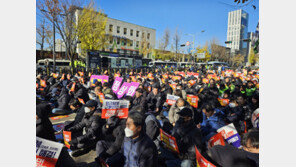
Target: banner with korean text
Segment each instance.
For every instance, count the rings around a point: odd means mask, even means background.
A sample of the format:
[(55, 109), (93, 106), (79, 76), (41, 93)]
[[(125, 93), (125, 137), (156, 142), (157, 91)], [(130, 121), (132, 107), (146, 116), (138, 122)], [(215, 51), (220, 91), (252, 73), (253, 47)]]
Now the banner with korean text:
[(36, 137), (36, 167), (55, 167), (55, 165), (57, 161), (63, 147), (63, 144), (56, 142), (55, 142), (38, 137)]
[(112, 116), (115, 115), (116, 115), (120, 118), (127, 118), (128, 116), (129, 101), (123, 100), (106, 100), (106, 98), (103, 102), (102, 112), (102, 116), (100, 116), (104, 119), (107, 119)]

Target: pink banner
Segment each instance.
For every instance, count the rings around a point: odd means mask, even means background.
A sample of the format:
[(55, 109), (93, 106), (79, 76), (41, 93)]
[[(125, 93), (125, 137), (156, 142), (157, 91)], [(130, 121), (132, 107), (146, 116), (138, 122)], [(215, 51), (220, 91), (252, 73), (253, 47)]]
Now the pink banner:
[(131, 84), (131, 83), (124, 82), (121, 87), (117, 93), (118, 100), (119, 99), (121, 99), (128, 90)]
[(129, 96), (133, 97), (135, 93), (137, 88), (139, 87), (139, 83), (137, 82), (131, 82), (130, 84), (130, 88), (128, 90), (126, 95)]
[(101, 83), (102, 81), (102, 84), (109, 81), (109, 76), (105, 75), (104, 75), (100, 78), (102, 79)]
[(100, 75), (92, 75), (90, 78), (91, 85), (92, 84), (96, 83), (95, 82), (95, 80), (98, 80), (100, 83), (102, 79), (102, 76)]
[(118, 77), (116, 77), (113, 83), (112, 88), (111, 88), (114, 93), (117, 94), (118, 90), (119, 91), (121, 83), (123, 79), (124, 78)]

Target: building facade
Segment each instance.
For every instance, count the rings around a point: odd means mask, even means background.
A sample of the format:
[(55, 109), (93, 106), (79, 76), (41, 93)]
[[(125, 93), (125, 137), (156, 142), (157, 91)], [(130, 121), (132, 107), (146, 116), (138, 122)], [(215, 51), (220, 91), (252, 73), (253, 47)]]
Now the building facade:
[(247, 48), (248, 42), (247, 42), (243, 40), (248, 38), (248, 20), (249, 18), (248, 13), (240, 9), (241, 10), (232, 11), (228, 13), (228, 18), (227, 37), (227, 41), (232, 41), (226, 45), (227, 47), (231, 48), (231, 53), (239, 52), (240, 54), (245, 55), (245, 59), (247, 62), (247, 58), (248, 50)]
[[(141, 55), (140, 51), (144, 46), (148, 49), (150, 50), (148, 54), (143, 56), (147, 58), (151, 58), (152, 50), (155, 46), (156, 36), (156, 31), (155, 29), (146, 27), (131, 23), (119, 20), (113, 18), (107, 17), (107, 21), (105, 31), (106, 29), (106, 36), (109, 36), (109, 42), (109, 46), (105, 48), (105, 51), (110, 52), (117, 53), (121, 55)], [(82, 9), (78, 9), (75, 13), (76, 17), (76, 21), (78, 18), (82, 11)], [(81, 52), (81, 50), (78, 44), (77, 53)], [(111, 35), (112, 37), (111, 39), (110, 37)]]

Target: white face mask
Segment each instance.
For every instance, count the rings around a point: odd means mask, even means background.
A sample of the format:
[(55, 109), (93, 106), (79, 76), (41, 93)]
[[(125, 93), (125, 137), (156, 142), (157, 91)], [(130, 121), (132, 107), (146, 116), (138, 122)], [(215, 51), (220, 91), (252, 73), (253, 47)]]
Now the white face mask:
[(130, 137), (134, 135), (133, 131), (126, 127), (124, 130), (125, 131), (125, 135), (126, 137)]
[(87, 107), (84, 108), (85, 113), (89, 113), (91, 110)]
[(229, 107), (233, 108), (237, 106), (236, 105), (235, 103), (229, 103)]

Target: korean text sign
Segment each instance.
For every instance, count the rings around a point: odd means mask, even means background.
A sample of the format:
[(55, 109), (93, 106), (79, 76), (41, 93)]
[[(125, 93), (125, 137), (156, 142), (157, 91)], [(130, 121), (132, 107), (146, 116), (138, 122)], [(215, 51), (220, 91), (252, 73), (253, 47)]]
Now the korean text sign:
[(187, 100), (189, 104), (195, 108), (198, 108), (198, 98), (199, 100), (198, 96), (190, 95), (188, 93), (187, 98)]
[(126, 93), (130, 87), (131, 85), (131, 83), (125, 82), (124, 82), (121, 87), (117, 93), (118, 100), (119, 99), (121, 99)]
[(63, 131), (63, 135), (65, 146), (68, 148), (70, 148), (70, 144), (69, 143), (71, 140), (71, 132), (69, 131)]
[(118, 77), (116, 77), (114, 81), (111, 90), (112, 88), (112, 90), (115, 94), (119, 91), (121, 83), (123, 79), (124, 78)]
[(137, 82), (131, 82), (130, 85), (129, 89), (127, 91), (126, 95), (129, 96), (133, 97), (135, 93), (137, 88), (139, 87), (139, 83)]
[(107, 119), (112, 116), (115, 115), (116, 115), (120, 118), (127, 118), (128, 116), (129, 101), (123, 100), (106, 100), (106, 98), (103, 102), (102, 112), (102, 116), (100, 116), (104, 119)]
[(176, 103), (176, 102), (180, 97), (179, 96), (175, 96), (170, 94), (167, 94), (167, 97), (166, 102), (170, 105), (172, 105)]
[(63, 147), (63, 144), (56, 142), (55, 142), (48, 140), (42, 138), (36, 137), (36, 167), (54, 167), (57, 161)]
[(214, 165), (202, 156), (201, 154), (196, 147), (195, 145), (196, 157), (196, 159), (197, 167), (217, 167)]
[(175, 137), (172, 136), (168, 134), (161, 129), (160, 130), (160, 137), (162, 142), (164, 143), (165, 147), (174, 152), (179, 153), (179, 151)]
[(235, 147), (237, 147), (237, 148), (241, 147), (241, 140), (239, 135), (236, 130), (234, 125), (233, 124), (232, 122), (231, 124), (229, 124), (225, 126), (224, 126), (217, 130), (218, 134), (219, 132), (227, 142)]

